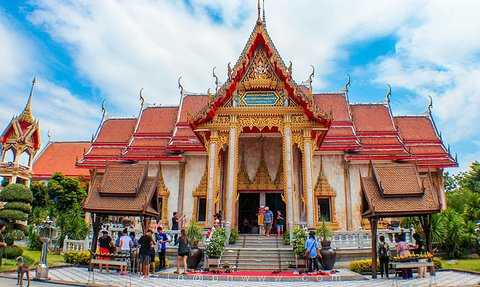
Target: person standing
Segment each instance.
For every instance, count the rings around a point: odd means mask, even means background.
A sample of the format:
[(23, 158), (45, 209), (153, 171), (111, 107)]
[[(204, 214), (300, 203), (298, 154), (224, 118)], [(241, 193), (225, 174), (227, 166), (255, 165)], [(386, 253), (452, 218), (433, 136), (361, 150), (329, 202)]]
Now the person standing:
[(171, 230), (174, 231), (174, 245), (176, 246), (178, 243), (178, 231), (181, 225), (181, 224), (185, 217), (183, 216), (179, 217), (181, 216), (176, 212), (173, 212), (172, 223)]
[[(103, 255), (108, 255), (112, 252), (111, 251), (114, 246), (113, 245), (112, 238), (108, 235), (108, 231), (104, 230), (102, 231), (102, 235), (98, 240), (99, 252), (101, 256), (98, 258), (104, 260), (109, 260), (109, 257)], [(109, 266), (110, 265), (106, 264), (106, 272), (109, 272)], [(102, 272), (102, 264), (99, 264), (99, 271)]]
[(260, 206), (260, 208), (258, 210), (257, 217), (257, 221), (259, 228), (259, 234), (261, 235), (265, 235), (264, 222), (264, 218), (265, 210), (264, 206)]
[(189, 255), (190, 251), (189, 243), (188, 240), (185, 229), (181, 229), (181, 235), (178, 242), (178, 246), (177, 265), (177, 269), (175, 273), (176, 274), (180, 274), (180, 266), (182, 261), (183, 261), (184, 271), (182, 274), (186, 274), (187, 270), (187, 259)]
[(138, 242), (140, 246), (139, 252), (140, 270), (143, 278), (144, 277), (148, 277), (149, 275), (150, 267), (151, 253), (151, 249), (153, 245), (152, 231), (148, 230), (139, 240)]
[(137, 248), (138, 246), (138, 240), (136, 239), (136, 235), (134, 231), (132, 231), (129, 233), (129, 237), (131, 238), (133, 246), (131, 247), (133, 248)]
[(280, 210), (278, 210), (277, 213), (276, 219), (276, 223), (277, 235), (280, 236), (283, 234), (284, 230), (285, 219), (282, 214)]
[(315, 232), (310, 230), (309, 234), (309, 238), (305, 241), (304, 249), (305, 247), (305, 257), (307, 258), (308, 262), (307, 261), (308, 267), (308, 272), (315, 272), (319, 270), (319, 267), (317, 258), (320, 254), (319, 250), (319, 246), (315, 237)]
[(268, 238), (270, 236), (271, 228), (272, 228), (273, 218), (273, 214), (271, 210), (270, 211), (268, 206), (266, 207), (265, 208), (264, 220), (265, 226), (265, 234)]
[(382, 234), (379, 238), (378, 255), (379, 256), (380, 270), (381, 277), (383, 278), (385, 272), (385, 276), (388, 280), (389, 276), (389, 258), (390, 254), (388, 245), (385, 241), (385, 238)]
[[(119, 240), (119, 247), (121, 255), (125, 256), (125, 261), (130, 255), (131, 250), (133, 247), (133, 242), (130, 236), (128, 236), (128, 232), (126, 228), (122, 231), (122, 235)], [(127, 272), (127, 266), (121, 266), (120, 269), (120, 274), (124, 276)]]
[(159, 270), (166, 268), (166, 258), (165, 260), (166, 252), (166, 243), (168, 242), (168, 238), (166, 233), (164, 232), (162, 227), (158, 225), (157, 230), (156, 237), (157, 245), (159, 260)]

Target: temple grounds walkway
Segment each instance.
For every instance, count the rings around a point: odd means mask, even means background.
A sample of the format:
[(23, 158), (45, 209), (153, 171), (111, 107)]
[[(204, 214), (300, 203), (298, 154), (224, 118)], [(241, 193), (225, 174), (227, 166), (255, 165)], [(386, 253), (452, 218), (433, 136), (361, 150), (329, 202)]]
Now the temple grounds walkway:
[[(199, 280), (195, 280), (177, 279), (172, 276), (170, 279), (153, 277), (148, 279), (142, 279), (137, 276), (120, 276), (116, 274), (95, 273), (95, 283), (99, 286), (130, 286), (153, 287), (189, 286), (194, 287), (209, 286), (258, 286), (262, 287), (299, 286), (309, 287), (310, 286), (335, 286), (358, 287), (364, 286), (379, 287), (388, 287), (393, 286), (394, 281), (385, 279), (348, 281), (330, 281), (308, 282), (294, 281), (296, 282), (279, 282), (263, 280), (253, 282), (245, 280), (241, 281)], [(398, 286), (430, 286), (431, 283), (437, 283), (432, 286), (478, 286), (480, 283), (480, 275), (476, 275), (468, 273), (449, 271), (438, 272), (432, 281), (428, 278), (422, 279), (402, 280), (398, 280)], [(58, 282), (82, 284), (87, 284), (89, 277), (87, 269), (83, 268), (70, 267), (50, 270), (50, 276), (53, 282)]]

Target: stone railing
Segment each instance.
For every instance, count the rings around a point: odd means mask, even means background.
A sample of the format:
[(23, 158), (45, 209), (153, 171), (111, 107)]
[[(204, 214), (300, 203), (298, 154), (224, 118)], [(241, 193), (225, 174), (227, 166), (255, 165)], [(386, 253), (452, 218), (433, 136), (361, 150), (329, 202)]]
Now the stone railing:
[(74, 251), (85, 251), (90, 249), (91, 244), (91, 240), (87, 239), (83, 240), (72, 240), (67, 238), (65, 238), (62, 251), (65, 253), (65, 252)]
[[(348, 231), (334, 232), (332, 240), (332, 247), (338, 249), (366, 249), (371, 248), (371, 232), (367, 230), (362, 230), (358, 231)], [(378, 230), (378, 236), (384, 235), (387, 243), (392, 245), (394, 242), (394, 238), (395, 234), (398, 234), (399, 230)], [(410, 230), (403, 230), (404, 233), (406, 233), (406, 242), (410, 243), (411, 241)]]

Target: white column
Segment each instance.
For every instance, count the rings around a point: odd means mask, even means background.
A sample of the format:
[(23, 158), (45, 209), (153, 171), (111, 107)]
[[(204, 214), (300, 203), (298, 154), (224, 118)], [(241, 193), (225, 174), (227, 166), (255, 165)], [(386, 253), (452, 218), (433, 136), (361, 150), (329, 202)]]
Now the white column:
[(315, 200), (313, 188), (313, 179), (312, 168), (313, 170), (312, 161), (313, 156), (312, 153), (312, 144), (311, 139), (306, 137), (304, 133), (304, 153), (303, 160), (304, 170), (303, 168), (304, 174), (303, 173), (304, 181), (304, 186), (306, 189), (306, 215), (307, 225), (309, 228), (313, 228), (315, 224), (314, 220), (315, 216), (314, 212)]
[(234, 213), (236, 209), (236, 184), (237, 176), (236, 172), (237, 168), (238, 140), (237, 129), (236, 127), (231, 127), (229, 131), (228, 158), (227, 169), (226, 192), (226, 206), (225, 210), (226, 216), (226, 220), (233, 228), (234, 220)]
[(294, 199), (293, 192), (294, 194), (293, 179), (293, 171), (292, 140), (292, 133), (290, 127), (286, 126), (284, 129), (283, 142), (284, 146), (283, 151), (284, 152), (283, 157), (285, 173), (286, 187), (287, 204), (286, 208), (287, 218), (287, 227), (290, 232), (290, 237), (292, 237), (292, 228), (296, 223), (294, 217)]
[(215, 213), (215, 181), (216, 183), (215, 175), (215, 171), (218, 153), (217, 139), (218, 135), (216, 131), (214, 131), (211, 136), (210, 141), (208, 148), (208, 170), (207, 193), (207, 216), (206, 220), (209, 226), (213, 225), (213, 217)]

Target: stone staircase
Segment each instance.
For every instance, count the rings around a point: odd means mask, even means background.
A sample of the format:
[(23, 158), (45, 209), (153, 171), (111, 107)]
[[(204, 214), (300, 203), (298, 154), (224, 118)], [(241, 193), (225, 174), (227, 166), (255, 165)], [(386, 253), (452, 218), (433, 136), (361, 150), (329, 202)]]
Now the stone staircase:
[(227, 264), (239, 270), (285, 270), (295, 263), (292, 247), (287, 245), (284, 245), (281, 237), (272, 236), (268, 237), (256, 235), (241, 235), (236, 244), (228, 246), (225, 250), (221, 260), (221, 264)]

